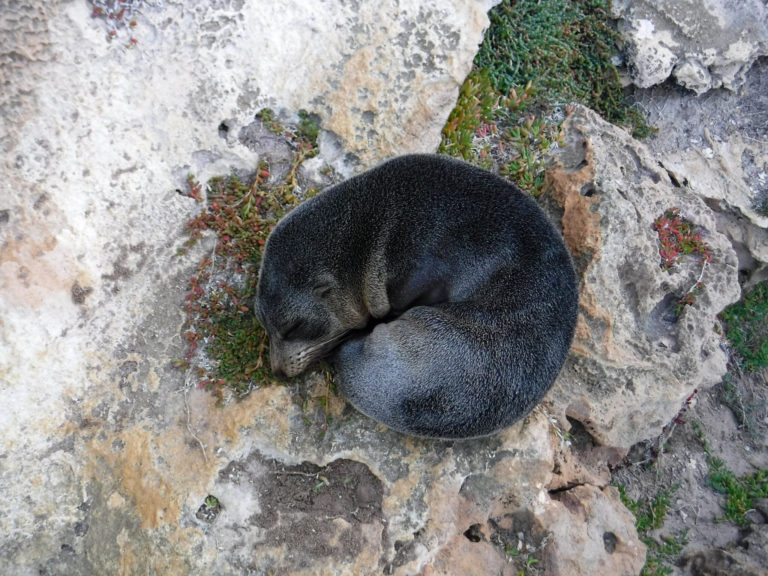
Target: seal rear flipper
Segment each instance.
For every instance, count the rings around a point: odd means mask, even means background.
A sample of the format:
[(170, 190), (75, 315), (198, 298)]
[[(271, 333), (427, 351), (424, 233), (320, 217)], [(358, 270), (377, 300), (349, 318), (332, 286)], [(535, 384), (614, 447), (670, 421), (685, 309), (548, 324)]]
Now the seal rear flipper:
[(522, 345), (511, 346), (497, 328), (478, 329), (477, 316), (484, 315), (469, 304), (438, 307), (415, 307), (391, 322), (378, 324), (371, 333), (343, 344), (336, 355), (337, 385), (340, 393), (359, 411), (392, 428), (413, 435), (440, 438), (467, 438), (492, 434), (525, 415), (548, 389), (553, 379), (528, 368), (537, 364), (532, 351), (526, 358), (517, 357)]

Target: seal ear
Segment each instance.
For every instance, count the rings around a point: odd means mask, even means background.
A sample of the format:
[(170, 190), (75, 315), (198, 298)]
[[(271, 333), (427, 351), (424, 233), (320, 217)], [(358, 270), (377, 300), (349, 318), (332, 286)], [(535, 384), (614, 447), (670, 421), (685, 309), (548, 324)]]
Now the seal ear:
[(313, 294), (317, 297), (322, 298), (326, 297), (331, 291), (334, 287), (328, 283), (321, 283), (315, 285), (312, 290)]
[(319, 298), (326, 298), (337, 285), (335, 278), (328, 274), (321, 274), (316, 280), (312, 290), (313, 295)]

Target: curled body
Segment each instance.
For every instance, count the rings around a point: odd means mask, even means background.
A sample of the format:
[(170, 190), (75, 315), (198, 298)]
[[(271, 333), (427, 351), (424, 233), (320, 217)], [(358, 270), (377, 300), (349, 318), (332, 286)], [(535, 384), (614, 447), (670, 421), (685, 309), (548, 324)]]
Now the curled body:
[(512, 184), (480, 168), (442, 156), (410, 155), (395, 158), (330, 188), (296, 208), (278, 223), (265, 245), (254, 310), (269, 336), (272, 367), (276, 375), (296, 376), (321, 357), (329, 357), (335, 366), (337, 391), (359, 411), (392, 428), (411, 435), (441, 438), (467, 438), (492, 434), (525, 416), (549, 390), (568, 355), (578, 311), (578, 287), (571, 260), (560, 234), (537, 205)]

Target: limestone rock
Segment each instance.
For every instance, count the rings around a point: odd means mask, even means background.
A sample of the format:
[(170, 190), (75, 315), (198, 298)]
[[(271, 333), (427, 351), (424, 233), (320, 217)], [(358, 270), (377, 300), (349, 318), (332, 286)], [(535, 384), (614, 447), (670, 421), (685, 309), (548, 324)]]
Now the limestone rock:
[[(702, 149), (691, 148), (670, 152), (660, 160), (666, 170), (704, 200), (713, 209), (719, 230), (730, 239), (739, 259), (739, 269), (749, 274), (749, 284), (765, 279), (768, 274), (768, 215), (757, 207), (768, 203), (763, 191), (758, 186), (751, 186), (745, 170), (748, 161), (759, 170), (768, 167), (768, 150), (765, 146), (735, 134), (724, 140), (715, 137), (707, 132), (707, 146)], [(750, 179), (759, 182), (759, 176)], [(763, 171), (763, 181), (767, 180)]]
[(678, 83), (698, 94), (720, 87), (735, 90), (743, 83), (745, 73), (759, 57), (768, 54), (768, 10), (761, 0), (717, 0), (713, 1), (693, 0), (626, 0), (613, 3), (613, 16), (620, 19), (619, 28), (626, 41), (631, 79), (639, 87), (646, 88), (663, 82), (672, 75)]
[(765, 576), (768, 559), (768, 533), (763, 528), (744, 530), (747, 534), (739, 545), (734, 545), (726, 549), (707, 549), (688, 552), (681, 558), (681, 573), (686, 576)]
[[(547, 536), (559, 505), (549, 490), (576, 481), (604, 483), (605, 475), (562, 467), (555, 480), (552, 470), (558, 442), (543, 411), (494, 438), (460, 443), (427, 442), (403, 437), (348, 409), (336, 411), (323, 435), (324, 409), (318, 404), (300, 405), (314, 381), (257, 389), (246, 400), (221, 408), (171, 363), (185, 353), (180, 334), (187, 281), (209, 245), (204, 242), (186, 257), (177, 256), (185, 222), (199, 209), (194, 200), (178, 192), (190, 171), (200, 180), (234, 170), (253, 171), (261, 157), (284, 163), (286, 150), (250, 124), (259, 108), (305, 109), (320, 116), (322, 160), (343, 166), (350, 156), (367, 165), (396, 151), (433, 150), (479, 41), (489, 3), (451, 0), (333, 3), (227, 1), (144, 3), (134, 28), (123, 26), (107, 41), (109, 25), (80, 2), (0, 4), (1, 130), (3, 177), (0, 181), (0, 402), (0, 486), (5, 512), (0, 519), (0, 573), (17, 574), (382, 574), (469, 574), (487, 565), (514, 574), (528, 557), (555, 564), (562, 555)], [(610, 565), (610, 553), (593, 546), (592, 565)], [(642, 564), (642, 546), (634, 539), (635, 561)], [(597, 546), (603, 534), (586, 535)]]
[(679, 185), (690, 190), (703, 199), (716, 215), (718, 229), (729, 237), (738, 255), (740, 280), (745, 288), (768, 278), (768, 110), (768, 60), (762, 58), (751, 69), (739, 93), (723, 90), (709, 93), (706, 98), (692, 98), (689, 94), (669, 86), (661, 86), (639, 93), (639, 105), (649, 113), (649, 123), (659, 129), (645, 141), (656, 159)]
[[(619, 128), (613, 127), (585, 108), (577, 107), (565, 123), (566, 147), (556, 154), (557, 166), (548, 173), (549, 197), (561, 206), (563, 232), (581, 277), (581, 312), (571, 356), (549, 397), (559, 413), (581, 422), (595, 439), (603, 445), (628, 449), (634, 443), (652, 436), (672, 420), (694, 388), (714, 385), (726, 371), (726, 358), (714, 329), (716, 314), (739, 297), (736, 255), (728, 239), (718, 231), (712, 210), (690, 190), (676, 184), (645, 147)], [(674, 207), (699, 229), (714, 258), (704, 267), (695, 256), (684, 258), (668, 272), (661, 267), (659, 237), (653, 226), (655, 220)], [(676, 313), (677, 302), (701, 282), (693, 303)]]
[(546, 573), (555, 576), (564, 576), (577, 573), (589, 574), (634, 575), (641, 571), (645, 560), (645, 546), (637, 541), (634, 529), (634, 516), (621, 505), (617, 489), (610, 485), (601, 490), (589, 485), (582, 485), (557, 493), (552, 507), (548, 512), (553, 518), (547, 525), (552, 526), (551, 540), (553, 544), (548, 553), (548, 569)]

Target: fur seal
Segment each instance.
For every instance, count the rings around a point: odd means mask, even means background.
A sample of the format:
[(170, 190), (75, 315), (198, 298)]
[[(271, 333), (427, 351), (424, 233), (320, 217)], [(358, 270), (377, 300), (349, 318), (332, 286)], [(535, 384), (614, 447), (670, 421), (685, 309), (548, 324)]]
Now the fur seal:
[(577, 279), (562, 237), (535, 202), (506, 180), (465, 162), (438, 155), (409, 155), (398, 157), (328, 189), (294, 209), (275, 226), (264, 247), (254, 311), (269, 335), (272, 370), (278, 376), (295, 377), (320, 357), (329, 356), (335, 366), (337, 391), (359, 411), (396, 430), (417, 436), (451, 439), (491, 435), (527, 414), (548, 391), (565, 361), (575, 329), (578, 304)]

